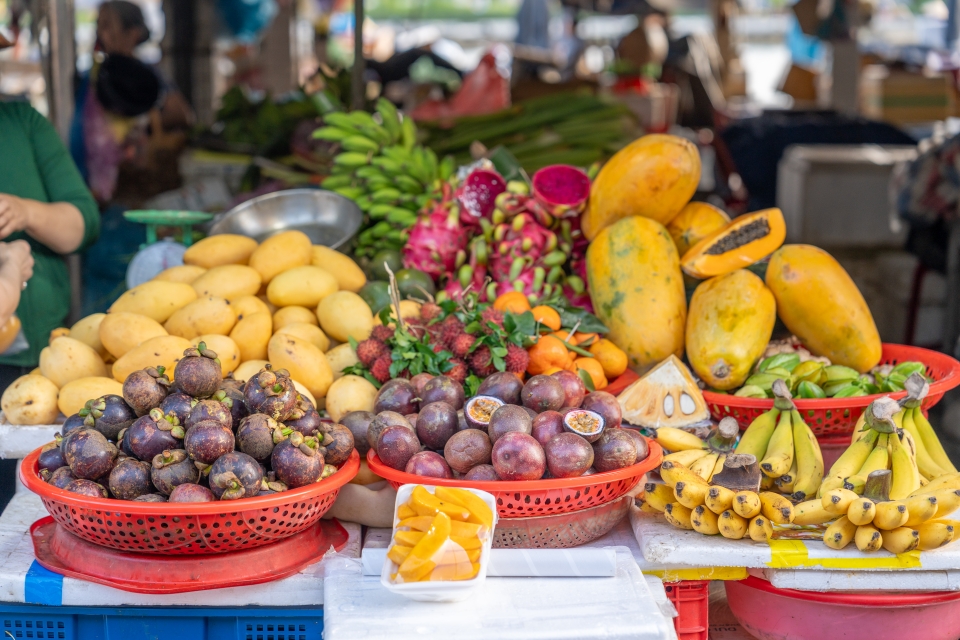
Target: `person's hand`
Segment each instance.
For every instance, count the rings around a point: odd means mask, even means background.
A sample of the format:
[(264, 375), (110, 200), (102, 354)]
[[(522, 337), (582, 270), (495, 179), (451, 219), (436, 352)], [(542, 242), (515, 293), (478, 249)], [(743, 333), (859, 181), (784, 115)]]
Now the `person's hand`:
[(23, 240), (17, 240), (12, 242), (0, 243), (0, 264), (9, 261), (18, 267), (21, 276), (21, 280), (24, 285), (33, 276), (33, 271), (34, 261), (29, 243)]
[(16, 232), (26, 230), (28, 223), (28, 211), (24, 202), (19, 198), (5, 194), (0, 194), (0, 240), (4, 239)]

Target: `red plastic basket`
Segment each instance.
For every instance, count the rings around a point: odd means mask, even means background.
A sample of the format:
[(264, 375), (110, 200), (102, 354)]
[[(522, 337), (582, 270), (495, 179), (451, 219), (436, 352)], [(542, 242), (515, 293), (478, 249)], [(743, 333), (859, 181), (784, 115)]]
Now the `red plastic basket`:
[(678, 616), (673, 620), (679, 640), (708, 640), (709, 604), (709, 580), (691, 580), (672, 583), (665, 583), (664, 588), (667, 596), (677, 610)]
[(526, 481), (470, 481), (427, 478), (393, 469), (383, 464), (373, 450), (367, 451), (368, 464), (372, 472), (384, 478), (396, 489), (405, 484), (419, 484), (428, 480), (431, 485), (473, 488), (491, 493), (497, 501), (498, 513), (501, 518), (516, 518), (575, 512), (612, 501), (630, 491), (646, 473), (659, 466), (662, 459), (662, 448), (655, 442), (648, 439), (649, 456), (640, 463), (614, 471), (573, 478)]
[[(850, 435), (864, 409), (874, 400), (884, 394), (850, 398), (794, 399), (795, 404), (816, 436)], [(925, 412), (939, 401), (945, 392), (960, 384), (960, 362), (950, 356), (934, 351), (917, 347), (884, 343), (881, 358), (881, 364), (896, 364), (909, 361), (919, 361), (926, 365), (926, 374), (934, 379), (929, 392), (922, 405)], [(773, 406), (773, 399), (744, 398), (706, 391), (703, 394), (714, 420), (719, 420), (727, 416), (735, 417), (743, 430), (756, 418)], [(906, 391), (889, 395), (896, 399), (906, 396)]]
[(39, 495), (50, 515), (69, 532), (95, 544), (120, 550), (159, 554), (212, 554), (263, 546), (302, 532), (318, 521), (331, 507), (341, 488), (356, 476), (361, 464), (356, 450), (338, 472), (318, 483), (268, 496), (210, 503), (151, 503), (91, 498), (62, 490), (46, 483), (38, 475), (38, 449), (30, 453), (21, 464), (20, 479), (27, 488)]

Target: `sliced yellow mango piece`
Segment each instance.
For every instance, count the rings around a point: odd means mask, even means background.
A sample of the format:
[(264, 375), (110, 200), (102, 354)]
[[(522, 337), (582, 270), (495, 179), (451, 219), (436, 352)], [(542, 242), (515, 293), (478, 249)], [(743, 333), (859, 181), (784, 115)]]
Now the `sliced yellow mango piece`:
[(417, 513), (409, 503), (400, 506), (397, 511), (397, 516), (402, 520), (408, 519), (414, 517), (418, 515)]
[(421, 516), (432, 516), (438, 513), (444, 513), (452, 519), (466, 522), (471, 514), (470, 510), (461, 505), (443, 501), (429, 492), (422, 485), (417, 485), (413, 490), (411, 494), (411, 504), (414, 510)]
[(435, 497), (445, 502), (456, 504), (469, 509), (470, 515), (467, 520), (469, 522), (479, 524), (489, 529), (493, 529), (493, 514), (489, 507), (484, 500), (472, 492), (459, 488), (441, 487), (437, 487)]
[(388, 551), (387, 557), (398, 566), (402, 564), (412, 550), (412, 546), (401, 545), (399, 544), (393, 544)]
[[(451, 521), (451, 535), (461, 537), (474, 537), (479, 535), (481, 525), (456, 521)], [(398, 523), (397, 527), (400, 528), (406, 527), (412, 530), (419, 531), (426, 531), (431, 525), (434, 518), (430, 516), (418, 516), (405, 519)]]
[(450, 518), (446, 513), (438, 512), (433, 524), (427, 532), (422, 534), (422, 538), (414, 545), (410, 553), (399, 568), (399, 573), (405, 581), (415, 581), (430, 573), (437, 564), (433, 559), (439, 552), (450, 536)]

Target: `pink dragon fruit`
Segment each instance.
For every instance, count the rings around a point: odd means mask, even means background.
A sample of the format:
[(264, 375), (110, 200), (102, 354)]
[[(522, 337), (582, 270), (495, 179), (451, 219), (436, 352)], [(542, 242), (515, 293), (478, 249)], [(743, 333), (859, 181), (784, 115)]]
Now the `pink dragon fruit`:
[(453, 201), (440, 201), (426, 216), (421, 216), (409, 231), (409, 238), (403, 250), (403, 263), (406, 268), (418, 269), (428, 274), (436, 280), (453, 271), (457, 267), (458, 255), (465, 251), (469, 238), (467, 231), (462, 226), (459, 219), (460, 211)]
[(509, 223), (500, 223), (493, 232), (493, 246), (497, 248), (490, 257), (490, 273), (497, 285), (498, 294), (513, 288), (528, 295), (539, 296), (548, 280), (548, 273), (555, 282), (562, 274), (560, 267), (567, 261), (567, 255), (562, 251), (557, 250), (558, 242), (557, 235), (539, 224), (529, 212), (518, 213)]
[(506, 191), (507, 184), (497, 172), (485, 169), (477, 169), (467, 176), (456, 191), (456, 197), (461, 206), (460, 221), (466, 226), (477, 226), (482, 218), (490, 218), (494, 210), (497, 197)]
[(485, 286), (487, 278), (488, 248), (482, 236), (478, 236), (471, 239), (469, 261), (459, 259), (455, 276), (451, 277), (444, 288), (445, 295), (451, 299), (460, 300), (467, 290), (478, 293), (480, 302), (485, 302), (487, 294)]
[(584, 209), (590, 194), (590, 178), (581, 170), (569, 165), (553, 165), (537, 170), (532, 179), (532, 187), (535, 200), (551, 215), (557, 218), (568, 218), (577, 217)]

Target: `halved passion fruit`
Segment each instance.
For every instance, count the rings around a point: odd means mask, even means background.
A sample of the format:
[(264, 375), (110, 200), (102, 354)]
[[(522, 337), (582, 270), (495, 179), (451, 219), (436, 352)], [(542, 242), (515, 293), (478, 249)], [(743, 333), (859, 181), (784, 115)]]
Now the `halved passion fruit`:
[(577, 409), (567, 412), (563, 419), (564, 429), (569, 432), (579, 435), (591, 443), (599, 439), (603, 432), (605, 426), (603, 417), (598, 413), (583, 409)]
[(464, 407), (464, 415), (467, 423), (470, 428), (486, 431), (493, 413), (500, 407), (506, 404), (501, 400), (491, 396), (485, 396), (479, 395), (471, 398), (467, 401)]

